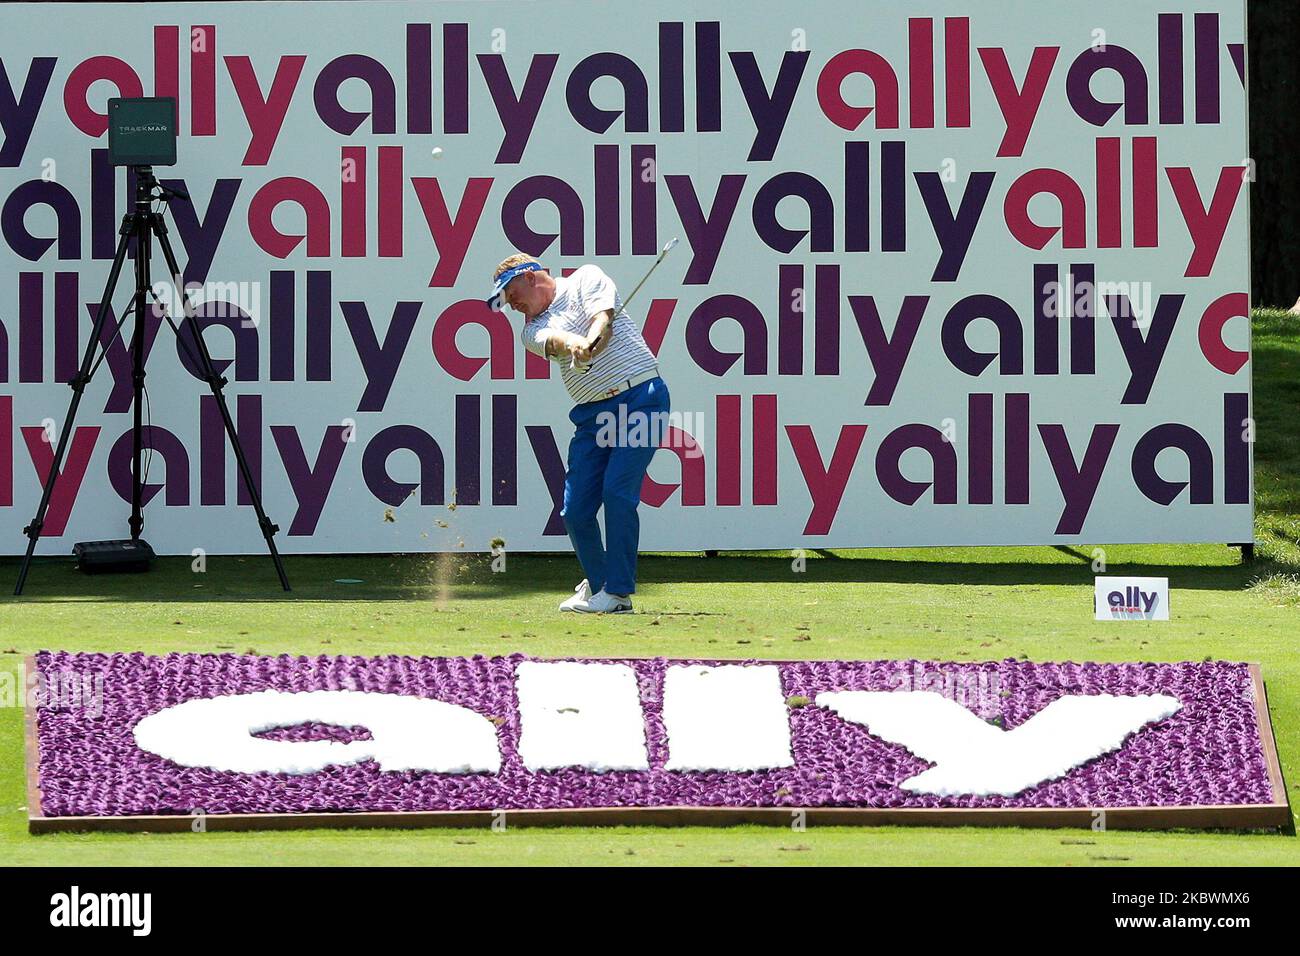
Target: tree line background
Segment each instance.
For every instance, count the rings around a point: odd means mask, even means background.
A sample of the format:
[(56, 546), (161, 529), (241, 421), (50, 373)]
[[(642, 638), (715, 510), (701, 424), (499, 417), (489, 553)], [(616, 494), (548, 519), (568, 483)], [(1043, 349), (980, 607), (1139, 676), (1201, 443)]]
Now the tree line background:
[(1250, 196), (1252, 279), (1252, 301), (1255, 306), (1290, 307), (1300, 299), (1300, 234), (1295, 225), (1300, 216), (1300, 98), (1300, 0), (1248, 0), (1248, 57), (1250, 153), (1255, 162), (1255, 177)]

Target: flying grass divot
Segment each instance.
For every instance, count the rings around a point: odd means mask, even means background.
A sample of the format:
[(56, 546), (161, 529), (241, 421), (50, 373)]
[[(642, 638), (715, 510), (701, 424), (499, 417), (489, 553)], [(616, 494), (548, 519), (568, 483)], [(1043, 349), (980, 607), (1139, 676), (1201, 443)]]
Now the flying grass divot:
[[(188, 829), (192, 814), (203, 813), (207, 829), (317, 825), (467, 825), (507, 816), (515, 824), (619, 822), (669, 823), (808, 822), (1274, 827), (1290, 820), (1257, 669), (1241, 663), (1089, 663), (858, 661), (535, 660), (521, 656), (456, 658), (41, 653), (32, 662), (48, 695), (28, 716), (32, 829)], [(102, 701), (61, 700), (56, 690), (91, 676), (102, 689)]]

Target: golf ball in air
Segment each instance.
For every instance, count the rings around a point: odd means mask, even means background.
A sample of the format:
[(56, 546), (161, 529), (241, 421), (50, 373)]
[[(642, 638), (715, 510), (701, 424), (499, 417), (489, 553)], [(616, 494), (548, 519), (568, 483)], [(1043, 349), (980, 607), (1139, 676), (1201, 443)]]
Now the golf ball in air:
[(442, 157), (443, 153), (443, 149), (440, 147), (433, 147), (431, 153), (433, 158), (438, 159)]

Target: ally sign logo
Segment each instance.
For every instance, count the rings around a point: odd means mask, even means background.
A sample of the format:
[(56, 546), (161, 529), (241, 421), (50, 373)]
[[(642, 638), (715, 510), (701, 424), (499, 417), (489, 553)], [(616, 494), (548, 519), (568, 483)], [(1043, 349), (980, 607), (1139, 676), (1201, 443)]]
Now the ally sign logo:
[(1099, 621), (1120, 620), (1169, 620), (1169, 590), (1167, 578), (1144, 577), (1112, 577), (1103, 576), (1095, 578), (1095, 619)]
[(879, 809), (1120, 808), (1275, 804), (1251, 665), (1227, 662), (1085, 663), (886, 661), (747, 661), (639, 659), (536, 660), (520, 655), (469, 658), (96, 654), (41, 652), (33, 664), (48, 681), (63, 673), (102, 675), (103, 700), (94, 709), (61, 700), (37, 707), (31, 756), (39, 772), (38, 811), (44, 818), (126, 816), (628, 808), (874, 808)]

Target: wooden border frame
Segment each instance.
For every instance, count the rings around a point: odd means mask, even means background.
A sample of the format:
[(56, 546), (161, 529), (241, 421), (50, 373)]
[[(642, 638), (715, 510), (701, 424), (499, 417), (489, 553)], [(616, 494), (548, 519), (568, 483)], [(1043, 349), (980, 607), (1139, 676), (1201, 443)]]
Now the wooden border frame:
[(1254, 697), (1254, 704), (1261, 743), (1268, 769), (1273, 802), (1270, 806), (1281, 809), (1285, 819), (1281, 826), (1294, 832), (1294, 822), (1289, 805), (1289, 801), (1267, 702), (1267, 694), (1260, 665), (1254, 663), (1247, 665), (1253, 681)]
[[(323, 828), (455, 828), (595, 826), (702, 826), (721, 827), (750, 824), (790, 827), (797, 819), (807, 826), (989, 826), (1047, 828), (1152, 829), (1289, 829), (1293, 822), (1275, 742), (1260, 666), (1250, 664), (1258, 726), (1274, 802), (1261, 804), (1086, 808), (969, 808), (745, 807), (596, 807), (592, 808), (442, 811), (208, 814), (201, 819), (205, 831), (254, 831)], [(25, 709), (25, 748), (29, 833), (36, 834), (60, 832), (188, 832), (194, 830), (199, 818), (192, 815), (74, 816), (46, 817), (41, 808), (36, 709)], [(25, 657), (24, 667), (35, 669), (34, 656)]]
[(37, 733), (37, 709), (27, 705), (26, 693), (29, 675), (36, 672), (35, 655), (26, 655), (23, 659), (18, 691), (22, 696), (24, 703), (24, 754), (27, 807), (30, 833), (42, 832), (36, 828), (36, 821), (46, 819), (43, 815), (39, 782), (39, 747)]

